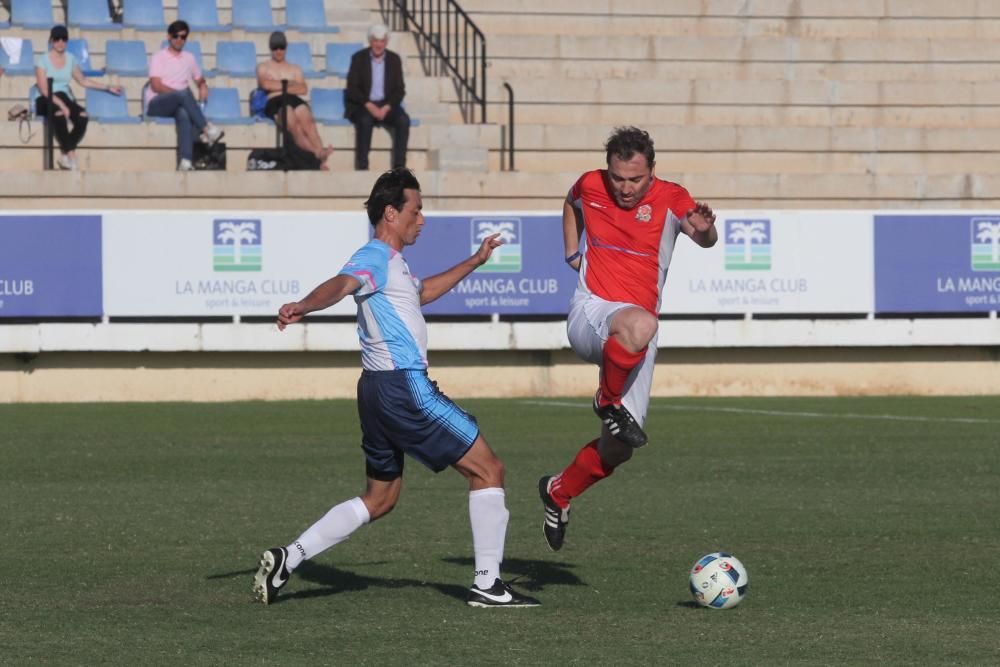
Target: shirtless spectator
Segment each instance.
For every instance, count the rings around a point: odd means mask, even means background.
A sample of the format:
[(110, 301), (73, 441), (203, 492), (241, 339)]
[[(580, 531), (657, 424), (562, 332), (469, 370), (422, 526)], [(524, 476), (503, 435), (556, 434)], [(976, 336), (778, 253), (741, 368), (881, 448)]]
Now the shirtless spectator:
[(282, 80), (288, 80), (287, 111), (288, 130), (297, 146), (315, 155), (320, 162), (320, 169), (328, 170), (326, 162), (333, 150), (332, 146), (323, 146), (316, 124), (307, 102), (301, 96), (307, 95), (308, 89), (301, 67), (286, 61), (287, 41), (284, 32), (276, 31), (271, 34), (269, 41), (271, 59), (258, 65), (256, 70), (258, 86), (267, 93), (268, 98), (264, 111), (265, 115), (281, 126), (282, 89)]

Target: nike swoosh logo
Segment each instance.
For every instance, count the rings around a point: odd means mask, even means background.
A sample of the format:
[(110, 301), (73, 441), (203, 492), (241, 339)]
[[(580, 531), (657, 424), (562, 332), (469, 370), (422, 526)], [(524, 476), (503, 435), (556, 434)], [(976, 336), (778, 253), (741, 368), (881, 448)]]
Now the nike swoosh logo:
[(504, 591), (503, 595), (499, 596), (491, 594), (487, 591), (477, 590), (478, 594), (486, 598), (495, 602), (502, 603), (510, 602), (513, 598), (509, 591)]
[(272, 585), (276, 588), (280, 588), (287, 581), (287, 577), (281, 579), (281, 574), (284, 569), (283, 565), (284, 563), (283, 558), (281, 563), (275, 562), (275, 569), (274, 573), (272, 577)]

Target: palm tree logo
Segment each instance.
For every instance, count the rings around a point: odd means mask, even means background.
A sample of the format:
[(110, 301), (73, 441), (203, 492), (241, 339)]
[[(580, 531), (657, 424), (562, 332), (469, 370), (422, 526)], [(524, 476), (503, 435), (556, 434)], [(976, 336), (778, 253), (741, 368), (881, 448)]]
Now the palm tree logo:
[(972, 270), (977, 271), (1000, 271), (1000, 218), (972, 218)]
[(476, 270), (482, 272), (520, 272), (522, 267), (521, 218), (505, 218), (501, 219), (493, 218), (472, 218), (471, 240), (472, 252), (476, 252), (486, 237), (499, 233), (503, 244), (494, 251), (489, 261)]
[(214, 220), (214, 235), (213, 262), (215, 271), (260, 271), (262, 266), (261, 220)]
[(770, 220), (726, 220), (726, 230), (725, 269), (730, 270), (769, 270), (771, 266), (771, 235)]

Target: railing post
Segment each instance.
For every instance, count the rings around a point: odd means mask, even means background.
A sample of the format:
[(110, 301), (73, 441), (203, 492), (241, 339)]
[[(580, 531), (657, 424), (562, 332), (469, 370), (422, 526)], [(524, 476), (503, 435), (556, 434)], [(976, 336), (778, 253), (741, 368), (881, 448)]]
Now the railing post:
[(47, 80), (47, 96), (45, 126), (43, 149), (43, 169), (51, 171), (54, 167), (53, 125), (53, 120), (55, 108), (53, 90), (54, 80), (50, 76)]
[(282, 79), (281, 103), (280, 116), (281, 121), (280, 127), (276, 127), (276, 140), (278, 143), (278, 147), (282, 149), (284, 158), (283, 162), (284, 166), (284, 171), (288, 171), (288, 147), (287, 124), (287, 117), (288, 101), (287, 96), (288, 92), (288, 79)]
[(514, 156), (515, 152), (514, 143), (515, 130), (514, 109), (514, 93), (512, 88), (508, 82), (504, 82), (503, 85), (508, 92), (508, 156), (508, 171), (514, 171)]

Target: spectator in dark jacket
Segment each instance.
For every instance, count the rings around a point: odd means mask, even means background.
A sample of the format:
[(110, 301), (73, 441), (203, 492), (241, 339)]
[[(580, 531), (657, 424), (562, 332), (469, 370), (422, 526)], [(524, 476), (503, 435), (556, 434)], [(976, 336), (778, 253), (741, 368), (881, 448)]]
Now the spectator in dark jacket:
[(389, 31), (385, 25), (379, 24), (371, 27), (368, 32), (369, 47), (359, 51), (352, 56), (345, 93), (345, 117), (352, 122), (355, 128), (355, 170), (365, 170), (369, 169), (369, 155), (373, 128), (377, 126), (386, 127), (392, 138), (392, 168), (405, 167), (410, 123), (410, 119), (402, 105), (405, 89), (400, 55), (386, 49)]

